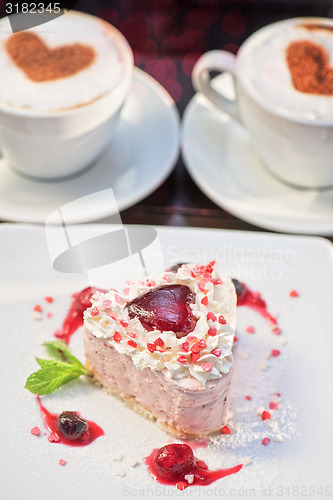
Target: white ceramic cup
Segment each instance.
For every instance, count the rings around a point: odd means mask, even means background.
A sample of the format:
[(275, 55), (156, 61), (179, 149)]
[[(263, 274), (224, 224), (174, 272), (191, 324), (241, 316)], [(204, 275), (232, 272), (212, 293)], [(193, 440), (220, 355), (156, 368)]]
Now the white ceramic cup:
[[(301, 42), (305, 40), (325, 48), (329, 55), (333, 56), (333, 20), (321, 18), (294, 18), (271, 24), (257, 31), (244, 42), (236, 56), (223, 50), (214, 50), (201, 55), (193, 70), (192, 79), (194, 88), (205, 95), (215, 107), (227, 113), (234, 119), (239, 121), (248, 130), (254, 146), (262, 161), (276, 177), (294, 186), (304, 188), (321, 188), (333, 186), (333, 95), (322, 95), (296, 90), (292, 84), (291, 73), (286, 61), (286, 51), (292, 42)], [(227, 72), (232, 75), (235, 91), (236, 100), (230, 100), (215, 88), (210, 75), (212, 71)]]
[[(52, 111), (44, 111), (10, 105), (0, 99), (0, 148), (9, 165), (20, 173), (30, 177), (45, 180), (60, 179), (76, 174), (90, 165), (100, 155), (114, 133), (119, 120), (122, 107), (129, 93), (132, 84), (133, 66), (133, 53), (127, 41), (119, 31), (108, 23), (102, 20), (80, 12), (70, 11), (57, 19), (45, 24), (45, 31), (55, 29), (53, 23), (57, 22), (60, 28), (64, 17), (78, 18), (98, 23), (112, 39), (118, 51), (122, 66), (121, 78), (112, 90), (87, 103), (62, 110)], [(112, 71), (112, 68), (106, 67), (104, 71)]]

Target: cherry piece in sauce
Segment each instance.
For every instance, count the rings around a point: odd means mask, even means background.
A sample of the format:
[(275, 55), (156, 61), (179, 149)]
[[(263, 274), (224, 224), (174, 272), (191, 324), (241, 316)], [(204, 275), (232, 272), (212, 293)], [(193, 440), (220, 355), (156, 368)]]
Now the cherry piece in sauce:
[[(149, 471), (155, 480), (162, 484), (176, 485), (180, 490), (192, 485), (207, 485), (217, 480), (240, 471), (243, 466), (242, 464), (226, 469), (222, 469), (210, 471), (204, 462), (194, 457), (193, 452), (190, 446), (186, 444), (173, 443), (162, 447), (153, 451), (145, 460)], [(188, 481), (189, 477), (191, 477), (192, 481)]]
[(175, 333), (178, 338), (182, 338), (195, 328), (196, 320), (191, 311), (190, 304), (194, 302), (194, 298), (193, 294), (188, 286), (179, 284), (171, 284), (157, 287), (135, 298), (127, 304), (128, 312), (130, 318), (137, 317), (146, 330), (150, 331), (156, 329), (163, 331), (171, 331)]
[[(66, 411), (59, 414), (49, 412), (43, 405), (39, 396), (36, 396), (45, 425), (50, 432), (49, 441), (52, 436), (56, 436), (56, 439), (52, 439), (52, 442), (59, 442), (66, 445), (73, 446), (85, 446), (90, 444), (96, 439), (104, 434), (103, 429), (94, 422), (83, 419), (78, 412), (70, 411)], [(81, 422), (79, 424), (78, 420), (79, 418)], [(68, 416), (72, 413), (72, 417)], [(68, 422), (71, 418), (72, 422)]]
[(79, 438), (86, 432), (88, 428), (88, 424), (86, 420), (81, 417), (77, 412), (73, 411), (63, 411), (58, 417), (56, 423), (57, 428), (61, 435), (67, 439), (75, 440)]
[(191, 447), (186, 444), (174, 444), (170, 445), (167, 445), (157, 450), (153, 459), (154, 468), (157, 476), (167, 480), (176, 480), (178, 481), (184, 479), (184, 475), (190, 474), (195, 466), (195, 459)]

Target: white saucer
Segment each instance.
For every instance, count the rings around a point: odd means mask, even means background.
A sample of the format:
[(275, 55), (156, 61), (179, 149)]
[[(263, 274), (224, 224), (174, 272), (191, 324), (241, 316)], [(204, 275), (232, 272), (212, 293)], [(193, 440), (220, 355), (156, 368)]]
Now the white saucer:
[[(61, 181), (34, 181), (17, 174), (0, 158), (0, 218), (11, 221), (43, 223), (49, 214), (61, 206), (77, 199), (104, 189), (112, 188), (119, 211), (134, 205), (158, 188), (167, 177), (177, 161), (179, 153), (179, 114), (173, 101), (165, 89), (151, 77), (139, 69), (135, 69), (133, 87), (122, 113), (121, 124), (106, 150), (93, 166), (77, 176)], [(102, 196), (100, 205), (94, 209), (93, 214), (83, 202), (82, 207), (73, 220), (67, 223), (78, 223), (92, 221), (109, 216), (110, 204), (104, 202)]]
[[(277, 231), (308, 234), (333, 235), (333, 189), (322, 190), (293, 188), (271, 175), (258, 158), (252, 147), (248, 134), (242, 127), (227, 115), (214, 109), (204, 96), (198, 94), (190, 102), (185, 111), (182, 128), (182, 155), (190, 174), (199, 187), (213, 202), (238, 218), (266, 229)], [(225, 74), (215, 78), (216, 87), (230, 93), (232, 89), (229, 75)]]

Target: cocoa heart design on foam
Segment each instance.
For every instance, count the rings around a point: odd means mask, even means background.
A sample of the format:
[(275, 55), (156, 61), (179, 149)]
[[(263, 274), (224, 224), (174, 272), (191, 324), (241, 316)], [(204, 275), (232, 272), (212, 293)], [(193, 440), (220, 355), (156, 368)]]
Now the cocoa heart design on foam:
[(6, 42), (6, 49), (14, 64), (23, 71), (29, 79), (35, 82), (45, 82), (72, 76), (90, 66), (94, 60), (96, 54), (94, 50), (89, 46), (77, 43), (63, 46), (53, 49), (48, 48), (41, 38), (36, 34), (24, 32), (19, 32), (10, 36)]
[(308, 40), (294, 41), (287, 47), (286, 56), (288, 65), (291, 75), (293, 84), (296, 90), (306, 93), (326, 95), (333, 95), (333, 67), (329, 65), (329, 60), (327, 52), (323, 47)]

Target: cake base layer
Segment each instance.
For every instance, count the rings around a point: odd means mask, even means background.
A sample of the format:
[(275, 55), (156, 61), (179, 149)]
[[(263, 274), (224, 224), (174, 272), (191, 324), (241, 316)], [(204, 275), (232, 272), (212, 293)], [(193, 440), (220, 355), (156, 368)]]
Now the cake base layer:
[(159, 371), (148, 368), (140, 369), (136, 368), (130, 356), (118, 353), (114, 347), (105, 340), (96, 337), (85, 327), (84, 332), (84, 344), (87, 366), (94, 373), (94, 380), (110, 392), (119, 396), (128, 403), (138, 412), (148, 418), (153, 419), (168, 432), (179, 438), (195, 439), (203, 437), (219, 429), (227, 423), (228, 413), (228, 396), (231, 379), (231, 370), (220, 378), (207, 381), (204, 387), (195, 379), (188, 377), (177, 380), (173, 380), (166, 375), (166, 370)]

